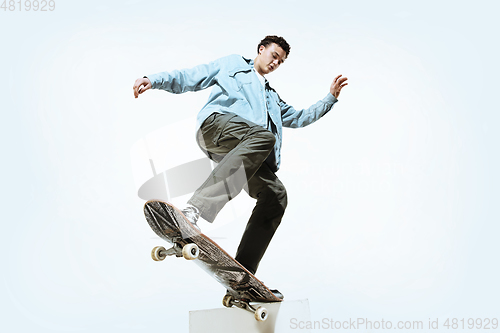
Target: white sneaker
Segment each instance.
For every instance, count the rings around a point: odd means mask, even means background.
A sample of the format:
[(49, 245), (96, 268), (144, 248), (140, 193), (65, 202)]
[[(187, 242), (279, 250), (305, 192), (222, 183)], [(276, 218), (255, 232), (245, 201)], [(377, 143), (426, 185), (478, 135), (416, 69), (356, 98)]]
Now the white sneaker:
[(181, 211), (188, 220), (197, 230), (201, 232), (201, 230), (199, 226), (197, 224), (198, 218), (199, 220), (200, 214), (199, 209), (191, 205), (189, 205)]

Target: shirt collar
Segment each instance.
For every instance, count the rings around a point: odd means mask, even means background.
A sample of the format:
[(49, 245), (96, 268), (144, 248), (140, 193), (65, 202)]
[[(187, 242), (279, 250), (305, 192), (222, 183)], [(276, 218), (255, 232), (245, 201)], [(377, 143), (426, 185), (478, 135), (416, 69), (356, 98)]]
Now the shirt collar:
[(254, 65), (254, 61), (253, 59), (249, 59), (244, 57), (242, 57), (248, 64), (249, 65), (253, 66)]
[[(249, 59), (244, 57), (242, 57), (253, 70), (255, 70), (254, 64), (254, 60), (253, 59)], [(269, 82), (265, 76), (263, 76), (265, 81), (265, 85), (270, 88), (269, 83)], [(258, 75), (261, 75), (257, 73), (255, 73)]]

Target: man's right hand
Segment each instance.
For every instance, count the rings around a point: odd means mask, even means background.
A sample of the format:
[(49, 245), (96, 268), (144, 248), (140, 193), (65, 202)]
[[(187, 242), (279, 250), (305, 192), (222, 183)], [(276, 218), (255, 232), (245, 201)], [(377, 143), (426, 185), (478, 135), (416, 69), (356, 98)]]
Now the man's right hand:
[(143, 77), (136, 80), (133, 87), (134, 93), (135, 98), (138, 98), (139, 94), (141, 94), (152, 87), (150, 80), (147, 78)]

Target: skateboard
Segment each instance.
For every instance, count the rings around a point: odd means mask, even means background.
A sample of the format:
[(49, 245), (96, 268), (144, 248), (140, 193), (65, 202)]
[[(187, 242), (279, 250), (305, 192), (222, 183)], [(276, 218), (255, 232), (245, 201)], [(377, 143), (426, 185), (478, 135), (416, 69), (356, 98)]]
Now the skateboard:
[(224, 297), (222, 302), (225, 307), (230, 307), (234, 306), (254, 313), (256, 320), (263, 321), (267, 319), (268, 315), (267, 308), (260, 306), (256, 308), (249, 302), (281, 302), (282, 300), (274, 295), (263, 283), (212, 240), (197, 229), (189, 222), (179, 209), (166, 202), (155, 200), (149, 200), (144, 206), (144, 213), (147, 221), (152, 230), (161, 238), (170, 243), (173, 247), (166, 249), (162, 246), (155, 246), (151, 253), (152, 260), (161, 261), (170, 256), (183, 257), (188, 260), (192, 260), (227, 289), (227, 293)]

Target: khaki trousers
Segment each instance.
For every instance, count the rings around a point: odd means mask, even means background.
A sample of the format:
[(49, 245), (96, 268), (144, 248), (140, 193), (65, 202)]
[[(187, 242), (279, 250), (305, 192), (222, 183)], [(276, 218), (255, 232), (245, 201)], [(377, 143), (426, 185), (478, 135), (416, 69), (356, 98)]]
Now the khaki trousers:
[(188, 203), (197, 207), (205, 220), (213, 222), (218, 213), (228, 201), (232, 199), (244, 189), (253, 198), (257, 201), (246, 227), (236, 254), (235, 259), (247, 268), (250, 272), (255, 273), (262, 258), (272, 238), (280, 223), (287, 205), (287, 194), (284, 186), (266, 162), (267, 157), (273, 152), (275, 137), (270, 131), (243, 118), (232, 113), (224, 114), (214, 113), (205, 120), (198, 133), (198, 143), (211, 159), (218, 163), (208, 178), (196, 191)]

